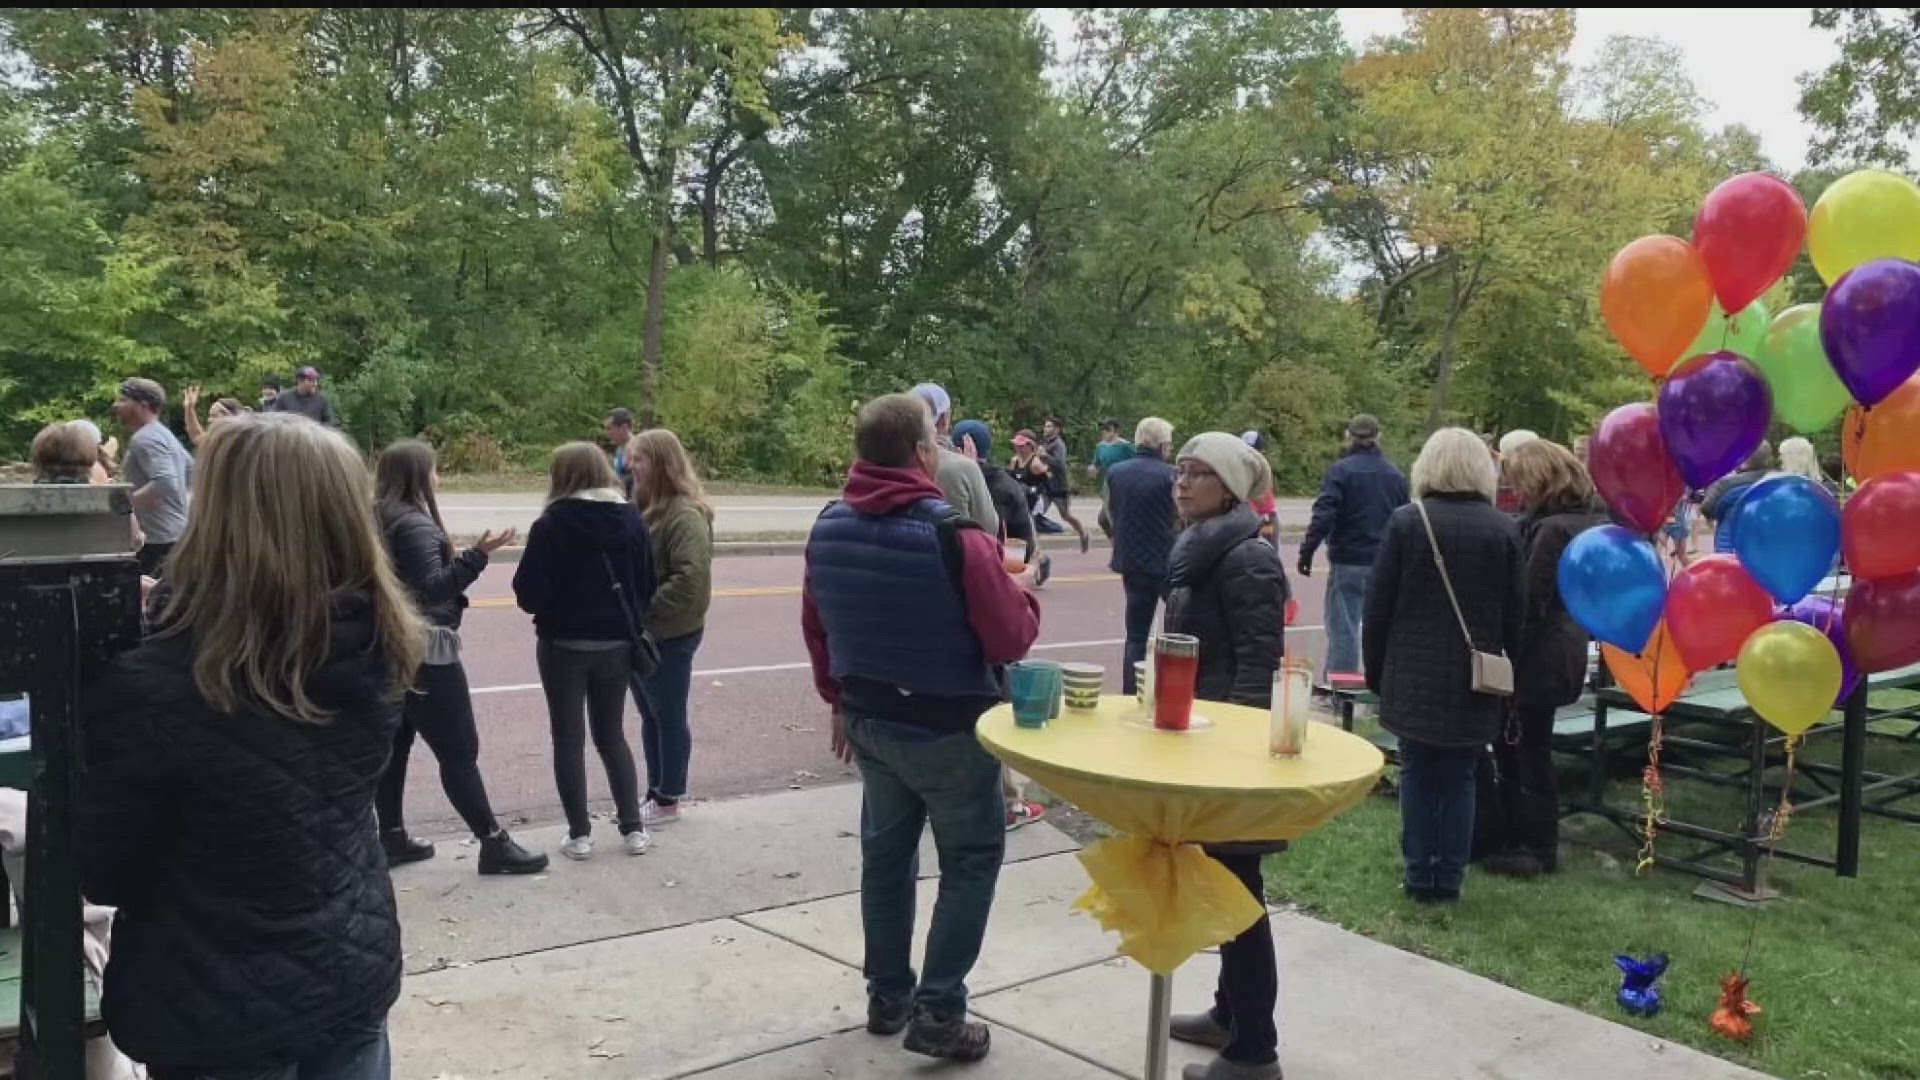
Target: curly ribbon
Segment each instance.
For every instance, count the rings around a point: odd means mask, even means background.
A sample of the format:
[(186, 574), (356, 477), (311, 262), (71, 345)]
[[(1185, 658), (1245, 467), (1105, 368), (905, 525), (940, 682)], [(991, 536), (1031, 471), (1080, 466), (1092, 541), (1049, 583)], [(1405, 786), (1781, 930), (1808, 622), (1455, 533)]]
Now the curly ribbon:
[(1643, 770), (1643, 787), (1642, 796), (1644, 811), (1642, 826), (1642, 843), (1635, 869), (1635, 874), (1642, 874), (1656, 863), (1655, 842), (1659, 823), (1665, 817), (1664, 782), (1660, 772), (1660, 764), (1664, 730), (1664, 715), (1656, 712), (1653, 716), (1649, 742), (1648, 761)]

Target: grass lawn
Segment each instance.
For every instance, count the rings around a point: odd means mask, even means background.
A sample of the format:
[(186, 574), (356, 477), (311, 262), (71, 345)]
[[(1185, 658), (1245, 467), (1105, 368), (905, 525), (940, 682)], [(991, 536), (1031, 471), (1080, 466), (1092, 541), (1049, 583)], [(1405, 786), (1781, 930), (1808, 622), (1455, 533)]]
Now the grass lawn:
[[(1830, 871), (1775, 860), (1766, 877), (1787, 898), (1755, 913), (1691, 896), (1700, 879), (1665, 869), (1634, 875), (1632, 844), (1614, 826), (1589, 814), (1564, 819), (1561, 873), (1527, 883), (1472, 871), (1462, 903), (1454, 910), (1422, 909), (1401, 898), (1397, 805), (1377, 796), (1269, 861), (1269, 892), (1330, 922), (1509, 985), (1788, 1078), (1920, 1079), (1920, 827), (1868, 814), (1863, 823), (1861, 877), (1841, 880)], [(1673, 963), (1663, 981), (1666, 1010), (1652, 1021), (1629, 1018), (1615, 1004), (1615, 952), (1669, 952)], [(1755, 930), (1749, 997), (1763, 1007), (1753, 1044), (1743, 1047), (1717, 1037), (1707, 1026), (1722, 975), (1738, 966), (1752, 926)], [(1738, 824), (1740, 791), (1676, 778), (1667, 784), (1672, 816), (1730, 829)], [(1838, 813), (1826, 807), (1791, 817), (1785, 846), (1831, 856)], [(1867, 768), (1884, 772), (1920, 771), (1920, 746), (1869, 740)], [(1637, 777), (1613, 783), (1614, 805), (1637, 805), (1640, 786)], [(1838, 737), (1829, 735), (1803, 752), (1811, 759), (1838, 761)], [(1691, 855), (1693, 842), (1669, 834), (1659, 841), (1663, 852)], [(1920, 796), (1906, 807), (1920, 811)]]

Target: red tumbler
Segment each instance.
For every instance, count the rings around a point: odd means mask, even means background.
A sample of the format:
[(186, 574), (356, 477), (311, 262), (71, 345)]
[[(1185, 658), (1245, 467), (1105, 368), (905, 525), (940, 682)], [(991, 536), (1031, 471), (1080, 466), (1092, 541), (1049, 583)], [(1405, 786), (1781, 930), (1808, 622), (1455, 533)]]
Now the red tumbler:
[(1162, 633), (1156, 640), (1155, 657), (1153, 718), (1155, 727), (1163, 730), (1184, 731), (1189, 728), (1197, 676), (1199, 640), (1191, 635)]

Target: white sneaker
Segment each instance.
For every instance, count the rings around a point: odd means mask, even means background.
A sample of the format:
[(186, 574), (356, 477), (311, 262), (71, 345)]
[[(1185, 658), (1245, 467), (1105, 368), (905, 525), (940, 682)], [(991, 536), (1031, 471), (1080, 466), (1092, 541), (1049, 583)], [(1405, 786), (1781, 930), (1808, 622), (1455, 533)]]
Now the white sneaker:
[(649, 797), (641, 806), (642, 821), (650, 828), (674, 822), (680, 819), (681, 804), (677, 802), (663, 805)]
[(624, 834), (623, 841), (626, 852), (630, 855), (640, 855), (646, 853), (651, 845), (651, 836), (648, 830), (643, 828)]
[(591, 857), (593, 849), (593, 841), (590, 835), (579, 837), (569, 837), (561, 846), (560, 850), (564, 857), (578, 861), (585, 861)]

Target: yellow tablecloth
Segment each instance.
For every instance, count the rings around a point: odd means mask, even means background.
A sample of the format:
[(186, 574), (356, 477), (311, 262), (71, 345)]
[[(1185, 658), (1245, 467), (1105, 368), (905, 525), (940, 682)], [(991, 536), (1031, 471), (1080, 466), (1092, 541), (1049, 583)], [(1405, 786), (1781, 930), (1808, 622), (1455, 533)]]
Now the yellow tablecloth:
[(1079, 855), (1094, 884), (1075, 906), (1094, 914), (1106, 928), (1121, 933), (1121, 950), (1158, 974), (1169, 974), (1195, 951), (1232, 939), (1259, 918), (1263, 908), (1228, 871), (1194, 845), (1211, 842), (1296, 839), (1364, 799), (1384, 765), (1381, 752), (1369, 742), (1329, 724), (1313, 723), (1299, 758), (1277, 760), (1267, 752), (1268, 714), (1265, 710), (1196, 701), (1194, 711), (1213, 725), (1182, 733), (1154, 730), (1133, 698), (1108, 696), (1096, 712), (1065, 711), (1043, 729), (1017, 727), (1010, 706), (1001, 706), (981, 718), (976, 733), (986, 750), (1076, 806), (1127, 835), (1095, 843)]

